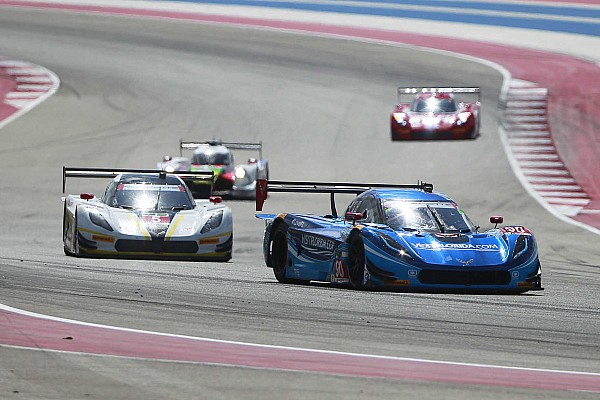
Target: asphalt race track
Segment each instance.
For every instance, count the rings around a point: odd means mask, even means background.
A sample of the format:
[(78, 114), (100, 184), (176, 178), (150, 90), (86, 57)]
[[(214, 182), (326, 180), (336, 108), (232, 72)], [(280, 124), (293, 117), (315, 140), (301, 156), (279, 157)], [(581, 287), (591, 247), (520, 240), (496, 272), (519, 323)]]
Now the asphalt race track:
[[(261, 344), (418, 359), (595, 373), (600, 372), (599, 259), (598, 236), (557, 219), (530, 198), (511, 171), (498, 134), (498, 99), (503, 77), (492, 68), (459, 58), (413, 49), (280, 32), (187, 23), (4, 8), (0, 11), (0, 54), (45, 66), (61, 78), (61, 87), (53, 97), (0, 130), (1, 199), (4, 228), (0, 233), (0, 303), (31, 312), (106, 325), (182, 335)], [(489, 215), (503, 215), (507, 223), (526, 225), (538, 236), (546, 291), (516, 296), (428, 294), (354, 291), (317, 284), (298, 286), (277, 284), (260, 253), (263, 224), (254, 218), (253, 202), (229, 202), (235, 217), (234, 259), (227, 263), (207, 263), (78, 259), (63, 256), (61, 240), (61, 167), (68, 166), (151, 168), (165, 154), (176, 154), (179, 139), (213, 138), (247, 141), (263, 140), (273, 179), (397, 182), (427, 181), (459, 202), (475, 222), (487, 229)], [(396, 398), (554, 398), (598, 398), (598, 392), (548, 390), (508, 385), (462, 384), (433, 380), (370, 378), (202, 363), (188, 363), (46, 351), (0, 345), (0, 398), (45, 399), (91, 399)], [(425, 85), (481, 86), (484, 95), (482, 136), (473, 142), (389, 142), (388, 115), (396, 98), (396, 86)], [(328, 197), (274, 195), (267, 201), (266, 211), (328, 212)], [(104, 182), (68, 181), (67, 192), (103, 192)], [(60, 339), (77, 340), (75, 334)]]

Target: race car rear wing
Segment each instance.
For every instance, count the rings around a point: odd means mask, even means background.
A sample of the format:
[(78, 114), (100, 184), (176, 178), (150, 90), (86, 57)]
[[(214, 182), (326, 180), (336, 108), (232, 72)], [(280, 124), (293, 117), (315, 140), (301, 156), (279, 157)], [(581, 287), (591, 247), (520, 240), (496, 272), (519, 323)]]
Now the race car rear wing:
[(206, 180), (212, 185), (214, 181), (214, 172), (210, 171), (193, 172), (187, 171), (182, 171), (168, 172), (156, 169), (132, 169), (112, 168), (114, 169), (102, 168), (70, 167), (63, 166), (63, 185), (62, 189), (64, 194), (66, 189), (66, 182), (67, 178), (113, 178), (124, 173), (144, 173), (169, 174), (176, 175), (183, 179), (184, 178), (192, 178), (196, 180)]
[(454, 93), (473, 94), (477, 96), (477, 101), (480, 102), (480, 96), (481, 96), (479, 87), (398, 87), (397, 91), (398, 95), (398, 101), (401, 102), (409, 96), (413, 96), (419, 93)]
[(180, 139), (180, 157), (182, 154), (183, 150), (194, 150), (202, 145), (221, 145), (234, 150), (257, 150), (259, 154), (259, 159), (262, 159), (262, 141), (257, 143), (239, 142), (223, 142), (219, 140), (197, 141), (185, 141), (182, 139)]
[(262, 179), (257, 179), (256, 188), (256, 211), (262, 211), (263, 206), (269, 192), (313, 193), (330, 193), (331, 212), (334, 217), (338, 217), (334, 197), (335, 193), (352, 194), (360, 194), (367, 190), (374, 188), (390, 188), (419, 189), (429, 193), (433, 192), (433, 184), (419, 181), (417, 184), (396, 184), (374, 183), (318, 182), (302, 181), (282, 181)]

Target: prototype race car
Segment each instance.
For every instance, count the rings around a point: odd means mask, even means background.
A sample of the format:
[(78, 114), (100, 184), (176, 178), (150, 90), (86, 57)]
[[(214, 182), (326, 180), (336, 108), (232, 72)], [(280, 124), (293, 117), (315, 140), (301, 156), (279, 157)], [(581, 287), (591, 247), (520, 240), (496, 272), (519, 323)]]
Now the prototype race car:
[(178, 258), (196, 260), (227, 261), (232, 257), (233, 234), (233, 223), (231, 210), (223, 204), (218, 196), (195, 200), (179, 175), (184, 175), (212, 183), (212, 173), (179, 172), (175, 175), (156, 170), (101, 169), (89, 168), (73, 168), (63, 167), (63, 194), (65, 190), (66, 179), (70, 177), (89, 178), (114, 178), (106, 189), (102, 198), (98, 199), (92, 194), (69, 195), (64, 198), (63, 231), (64, 254), (77, 256), (148, 258)]
[[(293, 213), (270, 214), (257, 213), (258, 218), (265, 220), (263, 251), (266, 265), (273, 269), (277, 281), (287, 283), (299, 283), (314, 280), (346, 285), (355, 288), (392, 288), (405, 290), (520, 293), (532, 290), (542, 290), (541, 269), (536, 241), (532, 233), (523, 226), (496, 227), (504, 221), (502, 217), (491, 217), (489, 221), (497, 226), (482, 233), (450, 197), (433, 191), (433, 185), (422, 182), (415, 185), (361, 184), (351, 183), (295, 182), (258, 180), (257, 189), (257, 211), (261, 211), (268, 192), (329, 193), (331, 197), (331, 214), (322, 216)], [(335, 193), (359, 194), (350, 202), (342, 218), (337, 215), (334, 198)]]
[[(255, 197), (256, 179), (261, 178), (268, 179), (268, 161), (262, 158), (262, 143), (244, 143), (224, 142), (217, 140), (213, 140), (201, 142), (187, 141), (180, 140), (180, 157), (165, 156), (162, 162), (158, 163), (157, 167), (169, 172), (178, 171), (212, 171), (214, 175), (214, 194), (242, 199)], [(184, 178), (195, 198), (205, 196), (207, 182), (190, 178)], [(246, 164), (235, 165), (232, 150), (254, 150), (258, 151), (259, 158), (249, 157)], [(193, 150), (192, 158), (183, 157), (183, 150)]]
[[(474, 139), (479, 135), (480, 125), (479, 111), (480, 107), (480, 89), (475, 87), (423, 88), (411, 88), (399, 87), (398, 92), (398, 102), (391, 115), (391, 141), (406, 140), (459, 139)], [(457, 101), (456, 94), (464, 97), (471, 96), (474, 101), (469, 102)]]

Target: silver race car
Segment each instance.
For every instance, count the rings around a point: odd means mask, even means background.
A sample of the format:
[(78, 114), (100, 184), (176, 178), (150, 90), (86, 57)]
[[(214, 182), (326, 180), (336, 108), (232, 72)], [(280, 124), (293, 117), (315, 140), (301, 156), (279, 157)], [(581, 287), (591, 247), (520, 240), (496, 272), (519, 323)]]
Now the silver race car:
[[(209, 171), (214, 173), (214, 193), (240, 199), (251, 199), (255, 198), (256, 179), (268, 179), (268, 161), (262, 158), (262, 142), (254, 143), (224, 142), (215, 139), (207, 141), (188, 141), (180, 140), (180, 156), (165, 156), (162, 161), (157, 164), (158, 168), (168, 172), (181, 171), (189, 171), (194, 172)], [(183, 179), (190, 188), (194, 197), (201, 197), (206, 191), (206, 182), (184, 177)], [(258, 158), (252, 157), (248, 158), (245, 164), (235, 165), (232, 150), (249, 150), (258, 152)], [(182, 156), (185, 149), (193, 151), (191, 158)]]
[(194, 199), (190, 191), (180, 176), (208, 181), (211, 188), (213, 173), (183, 172), (172, 174), (157, 170), (104, 169), (63, 167), (63, 194), (67, 178), (113, 178), (101, 199), (88, 192), (64, 197), (63, 235), (64, 251), (67, 255), (78, 256), (145, 258), (175, 258), (199, 260), (226, 261), (232, 258), (233, 224), (231, 209), (223, 204), (219, 196), (211, 196), (204, 199)]

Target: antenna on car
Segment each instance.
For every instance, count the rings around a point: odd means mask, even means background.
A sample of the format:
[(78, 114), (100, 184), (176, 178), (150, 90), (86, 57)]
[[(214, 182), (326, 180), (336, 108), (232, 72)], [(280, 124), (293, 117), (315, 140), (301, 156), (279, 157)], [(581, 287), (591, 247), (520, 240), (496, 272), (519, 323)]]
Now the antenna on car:
[(418, 186), (424, 191), (428, 193), (433, 193), (433, 184), (418, 180)]

